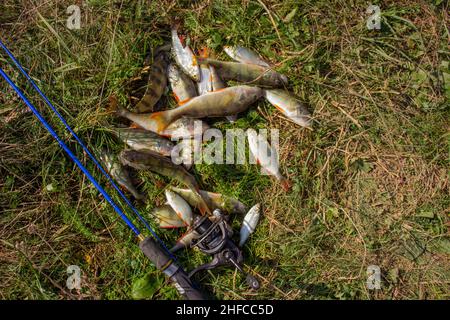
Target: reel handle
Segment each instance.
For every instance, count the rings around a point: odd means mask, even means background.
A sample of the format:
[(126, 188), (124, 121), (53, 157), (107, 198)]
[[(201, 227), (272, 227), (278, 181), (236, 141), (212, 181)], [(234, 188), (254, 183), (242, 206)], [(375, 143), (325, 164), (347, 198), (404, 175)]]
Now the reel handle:
[(169, 256), (152, 237), (148, 237), (139, 243), (139, 246), (141, 250), (157, 268), (157, 269), (162, 271), (170, 280), (183, 297), (188, 300), (206, 300), (205, 296), (201, 293), (185, 271), (172, 260)]

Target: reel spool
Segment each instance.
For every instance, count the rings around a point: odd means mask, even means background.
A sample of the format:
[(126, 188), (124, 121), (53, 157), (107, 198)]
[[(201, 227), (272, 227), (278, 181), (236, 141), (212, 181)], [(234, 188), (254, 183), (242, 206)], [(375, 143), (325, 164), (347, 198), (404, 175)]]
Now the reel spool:
[(231, 239), (233, 232), (225, 217), (219, 209), (215, 209), (211, 218), (204, 216), (196, 216), (192, 228), (193, 232), (197, 233), (191, 244), (191, 248), (196, 247), (202, 252), (213, 257), (212, 261), (199, 266), (194, 269), (188, 274), (191, 279), (197, 272), (203, 270), (210, 270), (222, 266), (233, 266), (242, 273), (246, 275), (246, 282), (251, 288), (256, 290), (260, 287), (258, 280), (253, 276), (244, 271), (242, 265), (244, 259), (242, 251)]

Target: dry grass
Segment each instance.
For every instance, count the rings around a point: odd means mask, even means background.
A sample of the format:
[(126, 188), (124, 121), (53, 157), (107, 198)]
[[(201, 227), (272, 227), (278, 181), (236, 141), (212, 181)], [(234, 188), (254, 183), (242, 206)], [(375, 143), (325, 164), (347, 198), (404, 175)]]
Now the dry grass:
[[(200, 1), (195, 3), (168, 1), (161, 5), (139, 1), (92, 1), (82, 9), (85, 16), (83, 28), (77, 33), (65, 29), (65, 9), (72, 1), (35, 1), (12, 6), (12, 1), (4, 1), (0, 21), (2, 39), (27, 67), (80, 135), (94, 149), (107, 145), (115, 151), (124, 148), (100, 129), (117, 121), (105, 108), (109, 96), (114, 93), (122, 104), (130, 103), (130, 79), (139, 75), (144, 57), (168, 38), (169, 26), (177, 17), (183, 17), (182, 26), (197, 49), (206, 44), (222, 59), (221, 45), (239, 43), (256, 49), (290, 79), (290, 88), (314, 109), (314, 131), (300, 129), (280, 116), (268, 103), (262, 101), (232, 126), (222, 121), (211, 123), (221, 129), (236, 127), (264, 127), (280, 129), (280, 156), (283, 169), (293, 183), (293, 191), (286, 193), (268, 177), (261, 177), (257, 168), (249, 165), (239, 166), (197, 165), (194, 170), (203, 188), (235, 196), (248, 204), (263, 202), (264, 214), (261, 223), (245, 249), (247, 266), (261, 279), (262, 287), (258, 292), (248, 291), (241, 276), (231, 271), (209, 272), (200, 278), (209, 291), (225, 299), (448, 299), (450, 271), (448, 267), (449, 250), (448, 103), (449, 86), (448, 8), (443, 2), (437, 6), (423, 1), (385, 1), (380, 4), (383, 15), (381, 31), (370, 31), (365, 27), (367, 2), (361, 1), (308, 1), (298, 4), (291, 1)], [(133, 282), (149, 273), (156, 279), (157, 274), (141, 255), (128, 231), (30, 114), (22, 112), (23, 106), (4, 83), (0, 82), (0, 259), (0, 297), (4, 299), (20, 298), (67, 299), (129, 298)], [(149, 194), (148, 204), (140, 208), (144, 213), (163, 200), (162, 187), (167, 181), (148, 173), (141, 173), (141, 188)], [(65, 288), (66, 266), (78, 264), (83, 269), (83, 289), (79, 293)], [(369, 265), (379, 265), (382, 271), (382, 290), (366, 289), (366, 270)], [(181, 254), (182, 262), (191, 267), (206, 259), (197, 252)], [(178, 297), (171, 287), (162, 286), (154, 298), (162, 299)], [(299, 9), (290, 23), (281, 22), (295, 6)], [(177, 236), (172, 232), (160, 231), (165, 241), (173, 241)], [(0, 65), (11, 74), (12, 70), (1, 57)], [(57, 34), (52, 33), (37, 12), (53, 27)], [(55, 191), (46, 190), (51, 183)]]

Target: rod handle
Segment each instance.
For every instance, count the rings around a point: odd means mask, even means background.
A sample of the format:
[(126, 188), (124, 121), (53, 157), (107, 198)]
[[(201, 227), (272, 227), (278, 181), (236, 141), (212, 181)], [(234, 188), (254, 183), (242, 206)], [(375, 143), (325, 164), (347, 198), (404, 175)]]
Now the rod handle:
[(207, 300), (203, 294), (192, 281), (184, 270), (174, 262), (171, 258), (152, 237), (147, 237), (138, 244), (141, 250), (157, 268), (157, 269), (162, 271), (170, 280), (183, 297), (188, 300)]

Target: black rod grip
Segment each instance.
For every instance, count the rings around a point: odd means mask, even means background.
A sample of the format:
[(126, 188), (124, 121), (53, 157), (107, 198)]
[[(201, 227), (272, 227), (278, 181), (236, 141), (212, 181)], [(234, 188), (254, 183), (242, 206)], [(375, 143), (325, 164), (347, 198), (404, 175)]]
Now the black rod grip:
[(141, 250), (157, 268), (166, 274), (179, 292), (186, 300), (206, 300), (205, 296), (198, 290), (196, 286), (191, 280), (186, 272), (171, 259), (171, 258), (152, 237), (148, 237), (139, 243), (139, 246)]

